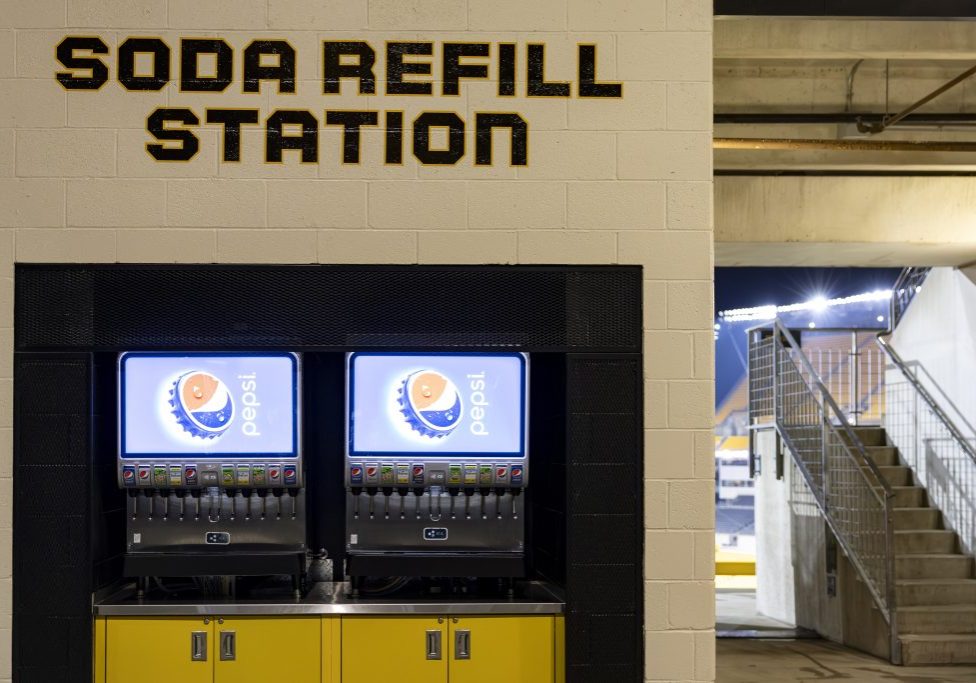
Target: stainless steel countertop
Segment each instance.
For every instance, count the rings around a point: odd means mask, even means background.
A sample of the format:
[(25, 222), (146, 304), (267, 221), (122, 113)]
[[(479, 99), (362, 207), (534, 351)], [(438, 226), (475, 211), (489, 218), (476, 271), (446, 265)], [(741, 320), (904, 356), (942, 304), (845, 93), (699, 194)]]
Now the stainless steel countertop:
[(94, 604), (95, 616), (218, 616), (293, 615), (464, 615), (480, 614), (503, 615), (551, 615), (564, 613), (564, 602), (553, 588), (541, 582), (530, 582), (522, 585), (518, 595), (511, 598), (476, 598), (466, 599), (454, 596), (444, 598), (390, 597), (374, 598), (366, 596), (349, 597), (349, 583), (316, 583), (304, 598), (277, 597), (266, 599), (157, 600), (137, 599), (134, 588), (128, 587)]

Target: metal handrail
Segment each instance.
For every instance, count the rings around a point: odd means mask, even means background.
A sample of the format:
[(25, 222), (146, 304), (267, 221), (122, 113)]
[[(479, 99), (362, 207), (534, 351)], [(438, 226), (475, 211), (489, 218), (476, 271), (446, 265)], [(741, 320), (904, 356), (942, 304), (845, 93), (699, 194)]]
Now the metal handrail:
[[(770, 329), (773, 337), (773, 425), (750, 425), (750, 430), (772, 427), (786, 445), (812, 492), (814, 500), (828, 526), (863, 581), (889, 627), (891, 661), (900, 663), (900, 643), (898, 639), (893, 507), (894, 503), (894, 491), (870, 457), (845, 416), (789, 329), (778, 319), (747, 330), (751, 340), (757, 331)], [(810, 379), (802, 379), (810, 398), (819, 408), (820, 425), (825, 434), (830, 433), (840, 447), (840, 452), (849, 459), (852, 467), (873, 496), (878, 506), (876, 513), (883, 513), (884, 521), (883, 566), (878, 566), (880, 573), (876, 578), (868, 570), (855, 545), (855, 541), (847, 537), (840, 518), (835, 519), (830, 502), (831, 495), (827, 452), (829, 439), (823, 437), (820, 442), (823, 466), (822, 483), (819, 491), (815, 478), (780, 418), (778, 403), (779, 386), (777, 349), (784, 346), (783, 341), (794, 352), (792, 360), (797, 358)], [(832, 411), (839, 422), (835, 425), (828, 417), (828, 411)], [(879, 582), (884, 581), (883, 595)], [(840, 438), (841, 434), (847, 436), (846, 441)]]
[(917, 378), (910, 370), (905, 362), (890, 344), (888, 338), (892, 332), (884, 332), (877, 336), (878, 343), (901, 373), (947, 430), (951, 436), (975, 464), (976, 462), (976, 448), (966, 438), (953, 421), (938, 404)]
[(938, 404), (927, 389), (922, 384), (890, 343), (890, 337), (904, 312), (913, 299), (917, 290), (909, 292), (908, 300), (900, 311), (897, 307), (899, 294), (911, 280), (920, 277), (923, 282), (931, 268), (904, 268), (901, 273), (892, 290), (888, 329), (879, 333), (876, 337), (878, 344), (929, 408), (972, 461), (976, 464), (976, 448), (966, 438), (951, 418)]
[[(789, 330), (778, 319), (773, 322), (774, 328), (779, 330), (800, 359), (806, 370), (813, 379), (824, 401), (839, 418), (840, 426), (849, 438), (850, 444), (856, 448), (862, 462), (862, 467), (867, 467), (875, 477), (886, 498), (894, 497), (894, 493), (891, 487), (886, 481), (877, 465), (868, 455), (863, 445), (854, 432), (852, 427), (844, 414), (813, 367), (806, 355)], [(883, 503), (881, 496), (877, 496), (879, 501)]]

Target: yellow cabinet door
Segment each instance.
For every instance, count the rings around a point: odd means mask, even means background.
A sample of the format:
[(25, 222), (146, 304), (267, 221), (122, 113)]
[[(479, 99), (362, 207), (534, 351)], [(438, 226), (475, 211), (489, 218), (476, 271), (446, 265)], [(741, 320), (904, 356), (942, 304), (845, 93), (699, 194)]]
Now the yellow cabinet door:
[(555, 683), (555, 630), (554, 617), (548, 616), (514, 617), (510, 616), (451, 617), (450, 632), (450, 683), (498, 683), (501, 679), (507, 683)]
[(212, 658), (214, 662), (214, 683), (266, 683), (277, 680), (293, 683), (321, 683), (322, 617), (223, 617), (216, 620)]
[(448, 633), (446, 619), (435, 617), (390, 617), (354, 616), (342, 618), (342, 683), (447, 683)]
[(106, 620), (105, 633), (105, 683), (174, 683), (212, 683), (215, 653), (213, 649), (213, 622), (200, 617), (111, 617)]

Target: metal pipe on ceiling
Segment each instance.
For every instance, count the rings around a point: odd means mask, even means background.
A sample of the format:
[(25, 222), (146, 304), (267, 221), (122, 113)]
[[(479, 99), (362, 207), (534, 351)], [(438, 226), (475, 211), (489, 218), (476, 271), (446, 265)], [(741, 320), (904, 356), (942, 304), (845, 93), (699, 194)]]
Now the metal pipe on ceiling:
[[(715, 113), (713, 119), (715, 124), (737, 125), (744, 124), (786, 125), (815, 124), (856, 124), (859, 119), (863, 121), (876, 118), (880, 121), (884, 115), (880, 113), (861, 113), (841, 112), (819, 113), (767, 113), (746, 112), (742, 113)], [(910, 115), (899, 122), (899, 127), (914, 125), (976, 125), (976, 113), (927, 113)]]
[(976, 74), (976, 66), (973, 66), (950, 81), (944, 84), (897, 114), (890, 116), (886, 116), (879, 122), (871, 122), (860, 120), (857, 123), (858, 130), (862, 133), (877, 134), (881, 133), (903, 120), (927, 104), (946, 92), (954, 88)]
[(713, 149), (748, 150), (783, 150), (787, 151), (810, 150), (849, 151), (921, 152), (961, 152), (976, 153), (976, 142), (903, 141), (867, 139), (840, 140), (818, 139), (742, 138), (718, 137), (713, 140)]

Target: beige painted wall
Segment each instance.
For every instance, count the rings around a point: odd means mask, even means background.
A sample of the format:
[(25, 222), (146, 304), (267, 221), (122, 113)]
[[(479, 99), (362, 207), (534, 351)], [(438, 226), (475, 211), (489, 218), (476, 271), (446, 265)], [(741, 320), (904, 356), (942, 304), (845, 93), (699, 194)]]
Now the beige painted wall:
[[(621, 263), (645, 266), (647, 546), (646, 575), (647, 680), (711, 681), (714, 677), (712, 378), (711, 2), (704, 0), (239, 0), (3, 0), (0, 4), (0, 404), (0, 681), (9, 681), (11, 610), (11, 373), (13, 262), (523, 263)], [(402, 167), (382, 166), (378, 134), (365, 136), (363, 165), (342, 166), (337, 131), (321, 134), (319, 164), (301, 165), (291, 152), (282, 165), (263, 164), (261, 126), (245, 132), (242, 163), (219, 163), (217, 128), (202, 129), (200, 154), (188, 164), (156, 163), (146, 154), (146, 116), (157, 106), (230, 107), (308, 108), (321, 120), (324, 108), (339, 106), (406, 110), (408, 122), (420, 109), (458, 111), (466, 119), (477, 109), (499, 107), (487, 84), (467, 83), (460, 97), (360, 97), (344, 94), (332, 102), (321, 94), (319, 40), (334, 39), (400, 40), (545, 42), (550, 50), (547, 76), (553, 80), (573, 77), (577, 42), (597, 42), (600, 78), (624, 81), (622, 101), (514, 99), (504, 104), (531, 119), (530, 166), (476, 168), (467, 156), (456, 168), (421, 167), (408, 154)], [(176, 47), (180, 36), (220, 36), (238, 49), (254, 38), (287, 38), (299, 54), (297, 95), (279, 95), (266, 83), (260, 95), (241, 95), (239, 79), (223, 94), (186, 94), (171, 85), (159, 93), (131, 93), (111, 81), (99, 92), (66, 92), (55, 80), (54, 48), (66, 34), (98, 35), (112, 48), (106, 60), (114, 77), (115, 46), (128, 35), (159, 35)]]

